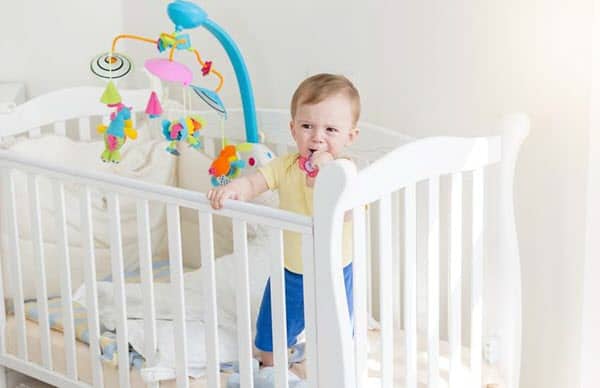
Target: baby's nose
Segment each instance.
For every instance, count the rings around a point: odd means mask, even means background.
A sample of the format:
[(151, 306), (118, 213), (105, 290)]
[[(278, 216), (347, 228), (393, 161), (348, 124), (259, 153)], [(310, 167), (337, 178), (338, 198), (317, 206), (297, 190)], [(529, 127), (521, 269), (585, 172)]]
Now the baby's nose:
[(321, 142), (324, 136), (324, 131), (320, 129), (314, 129), (312, 132), (312, 140)]

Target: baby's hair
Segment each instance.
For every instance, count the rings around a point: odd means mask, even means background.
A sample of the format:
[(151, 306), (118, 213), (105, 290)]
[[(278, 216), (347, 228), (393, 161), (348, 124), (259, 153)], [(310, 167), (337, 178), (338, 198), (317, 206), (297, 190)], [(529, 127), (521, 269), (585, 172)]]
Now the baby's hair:
[(359, 119), (361, 107), (360, 102), (360, 97), (358, 91), (351, 81), (344, 76), (340, 75), (321, 73), (312, 76), (302, 81), (294, 93), (291, 102), (291, 117), (295, 118), (297, 107), (301, 104), (316, 104), (328, 98), (337, 94), (343, 94), (347, 96), (352, 104), (353, 118), (353, 123), (355, 126)]

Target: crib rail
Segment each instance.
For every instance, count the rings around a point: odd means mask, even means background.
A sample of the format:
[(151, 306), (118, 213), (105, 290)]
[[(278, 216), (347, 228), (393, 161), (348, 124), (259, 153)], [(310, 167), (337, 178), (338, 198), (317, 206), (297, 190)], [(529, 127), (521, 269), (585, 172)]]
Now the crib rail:
[[(42, 163), (33, 159), (16, 155), (8, 151), (0, 151), (0, 167), (19, 170), (31, 174), (41, 174), (45, 177), (71, 183), (80, 184), (118, 194), (135, 196), (168, 204), (173, 204), (207, 212), (214, 212), (204, 194), (172, 187), (152, 184), (103, 173), (87, 172), (50, 163)], [(251, 222), (255, 222), (269, 226), (282, 227), (288, 230), (301, 233), (310, 233), (312, 225), (310, 218), (294, 213), (237, 201), (228, 201), (226, 207), (219, 211), (219, 215)]]
[[(1, 271), (9, 271), (16, 326), (18, 349), (16, 354), (6, 353), (6, 317), (4, 308), (0, 312), (0, 364), (4, 365), (58, 386), (81, 387), (102, 387), (109, 383), (104, 375), (98, 346), (91, 347), (89, 364), (93, 373), (88, 384), (78, 374), (76, 350), (70, 264), (73, 259), (85, 260), (85, 277), (89, 338), (91, 344), (99, 344), (99, 312), (94, 253), (94, 234), (91, 216), (91, 192), (106, 196), (109, 217), (110, 245), (116, 314), (116, 328), (119, 378), (114, 383), (122, 387), (131, 387), (127, 309), (124, 272), (120, 206), (121, 197), (135, 198), (137, 206), (138, 240), (141, 286), (144, 298), (145, 351), (148, 355), (147, 365), (152, 366), (157, 345), (157, 337), (154, 285), (152, 277), (151, 237), (149, 223), (149, 201), (155, 201), (166, 206), (170, 278), (174, 299), (174, 317), (176, 366), (176, 382), (178, 387), (189, 387), (187, 365), (189, 354), (185, 337), (186, 329), (186, 304), (196, 301), (185, 301), (180, 213), (181, 207), (197, 210), (201, 231), (201, 257), (205, 282), (207, 322), (207, 381), (210, 387), (219, 387), (219, 343), (215, 277), (212, 217), (215, 213), (204, 194), (175, 188), (155, 185), (101, 173), (87, 173), (18, 156), (10, 152), (0, 151), (0, 170), (2, 174), (3, 200), (1, 213), (9, 225), (11, 249), (4, 261), (10, 264)], [(252, 387), (252, 346), (250, 308), (247, 223), (257, 223), (268, 227), (277, 242), (273, 248), (270, 270), (271, 279), (273, 314), (276, 318), (273, 335), (277, 386), (287, 386), (287, 346), (285, 326), (282, 231), (286, 230), (302, 233), (308, 245), (304, 253), (311, 258), (312, 220), (308, 217), (267, 207), (235, 201), (226, 201), (224, 209), (218, 211), (219, 215), (231, 218), (233, 222), (234, 252), (237, 259), (237, 314), (238, 348), (242, 386)], [(42, 216), (36, 189), (38, 176), (50, 179), (54, 188), (55, 202), (58, 212), (56, 233), (62, 259), (61, 298), (63, 305), (66, 371), (60, 372), (53, 357), (50, 342), (49, 316), (45, 293), (46, 275), (43, 270), (44, 256), (40, 226)], [(26, 331), (21, 262), (13, 176), (15, 171), (27, 174), (36, 246), (36, 256), (41, 268), (36, 272), (39, 282), (38, 299), (41, 303), (38, 319), (40, 323), (42, 359), (41, 365), (34, 362), (28, 357), (29, 346)], [(76, 185), (81, 188), (80, 200), (83, 258), (70, 257), (65, 212), (64, 185)], [(307, 316), (307, 330), (314, 330), (313, 317)]]
[[(55, 125), (55, 132), (60, 134), (65, 132), (65, 121), (72, 119), (80, 119), (80, 138), (88, 141), (91, 135), (89, 117), (106, 115), (107, 110), (105, 106), (98, 101), (104, 90), (98, 87), (76, 87), (74, 88), (57, 90), (37, 97), (17, 107), (11, 115), (0, 115), (0, 132), (3, 137), (16, 135), (28, 130), (31, 137), (39, 136), (41, 127), (51, 124)], [(144, 111), (151, 89), (140, 89), (138, 90), (125, 90), (121, 92), (123, 100), (128, 106), (132, 106), (134, 112)], [(68, 111), (64, 107), (65, 103), (70, 105)]]
[[(449, 387), (480, 387), (482, 382), (483, 290), (483, 245), (487, 231), (484, 227), (489, 208), (512, 209), (512, 182), (517, 151), (528, 130), (527, 117), (513, 116), (504, 120), (502, 136), (483, 138), (429, 138), (416, 141), (392, 151), (359, 172), (352, 163), (340, 159), (320, 172), (315, 189), (315, 235), (325, 237), (315, 240), (315, 261), (321, 264), (315, 269), (317, 308), (318, 376), (319, 386), (367, 387), (366, 342), (367, 304), (365, 300), (366, 266), (360, 261), (369, 256), (359, 236), (367, 234), (364, 206), (373, 204), (378, 225), (379, 305), (379, 321), (381, 326), (380, 383), (382, 387), (398, 386), (400, 377), (405, 388), (416, 388), (418, 384), (419, 334), (417, 326), (417, 244), (423, 238), (427, 247), (427, 326), (424, 330), (427, 362), (428, 387), (438, 387), (442, 373), (440, 362), (440, 291), (443, 284), (440, 280), (440, 259), (447, 262), (447, 331), (444, 335), (449, 343)], [(342, 220), (346, 211), (354, 213), (354, 278), (361, 286), (355, 286), (354, 333), (353, 338), (346, 307), (340, 268)], [(399, 376), (392, 361), (398, 358), (400, 349), (394, 347), (394, 282), (398, 281), (392, 264), (399, 259), (403, 262), (403, 275), (400, 279), (403, 297), (404, 365), (405, 375)], [(518, 252), (515, 246), (514, 220), (511, 213), (498, 214), (497, 226), (498, 244), (510, 247), (502, 257), (518, 275)], [(403, 196), (403, 253), (394, 253), (392, 240), (400, 237), (392, 235), (392, 198), (399, 193)], [(428, 230), (426, 234), (417, 232), (417, 219), (425, 216), (418, 213), (416, 189), (423, 181), (428, 187)], [(495, 203), (488, 203), (485, 195), (487, 170), (499, 166), (498, 181), (500, 192)], [(507, 337), (507, 345), (513, 350), (520, 337), (520, 326), (505, 321), (489, 323)], [(449, 184), (449, 224), (446, 230), (440, 222), (440, 181), (443, 177)], [(471, 273), (469, 305), (463, 306), (463, 266), (468, 266)], [(520, 296), (513, 294), (509, 299), (494, 301), (513, 312), (520, 307)], [(463, 247), (463, 232), (469, 223), (471, 227), (470, 257), (466, 257)], [(518, 372), (518, 365), (507, 355), (502, 371), (511, 376)], [(469, 344), (470, 354), (466, 375), (461, 364), (464, 344)], [(440, 232), (444, 233), (448, 241), (448, 254), (440, 251)], [(468, 340), (462, 337), (464, 315), (469, 319), (470, 334)], [(466, 198), (471, 198), (467, 212), (464, 203)], [(465, 185), (468, 177), (471, 186)]]

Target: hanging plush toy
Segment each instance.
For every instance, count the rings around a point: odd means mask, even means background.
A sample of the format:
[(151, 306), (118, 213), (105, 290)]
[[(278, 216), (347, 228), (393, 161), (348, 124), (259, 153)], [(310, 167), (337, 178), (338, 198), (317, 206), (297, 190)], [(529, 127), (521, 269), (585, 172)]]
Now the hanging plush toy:
[(199, 139), (199, 131), (205, 127), (205, 120), (198, 115), (192, 115), (176, 121), (163, 120), (162, 124), (164, 137), (169, 143), (166, 149), (169, 153), (177, 156), (181, 154), (177, 149), (177, 144), (182, 141), (187, 142), (189, 146), (197, 150), (201, 149), (201, 143)]
[(103, 162), (119, 163), (121, 159), (120, 149), (124, 144), (127, 138), (133, 139), (137, 139), (137, 131), (132, 127), (131, 112), (131, 108), (125, 106), (121, 104), (117, 106), (117, 111), (112, 113), (111, 118), (111, 123), (107, 126), (102, 124), (98, 126), (98, 133), (104, 133), (105, 150), (101, 153), (101, 158)]
[(208, 171), (211, 176), (211, 182), (214, 187), (227, 184), (240, 175), (241, 171), (246, 165), (245, 161), (240, 159), (238, 154), (238, 150), (235, 145), (226, 145), (221, 151), (219, 155), (212, 163)]
[(240, 175), (243, 170), (250, 173), (257, 168), (266, 165), (276, 156), (268, 147), (260, 143), (241, 143), (237, 145), (226, 145), (222, 150), (217, 158), (213, 161), (209, 170), (211, 177), (211, 182), (213, 186), (225, 185)]
[(102, 162), (120, 163), (121, 159), (120, 149), (124, 144), (127, 138), (133, 139), (137, 139), (137, 131), (132, 127), (131, 112), (132, 107), (126, 107), (122, 102), (121, 96), (112, 80), (110, 80), (107, 85), (102, 96), (99, 100), (110, 108), (117, 108), (110, 116), (110, 125), (100, 124), (97, 128), (98, 132), (104, 135), (105, 148), (101, 155)]

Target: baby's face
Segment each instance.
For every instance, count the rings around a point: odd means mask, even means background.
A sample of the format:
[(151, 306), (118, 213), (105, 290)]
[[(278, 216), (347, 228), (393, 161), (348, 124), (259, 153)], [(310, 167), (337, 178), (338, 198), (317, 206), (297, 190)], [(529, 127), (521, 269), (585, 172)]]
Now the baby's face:
[(358, 129), (354, 127), (352, 106), (348, 97), (342, 94), (338, 94), (327, 98), (316, 104), (302, 104), (297, 107), (295, 116), (290, 123), (291, 133), (297, 145), (300, 155), (308, 157), (315, 151), (327, 151), (335, 157), (339, 156), (342, 150), (353, 142), (358, 133)]

